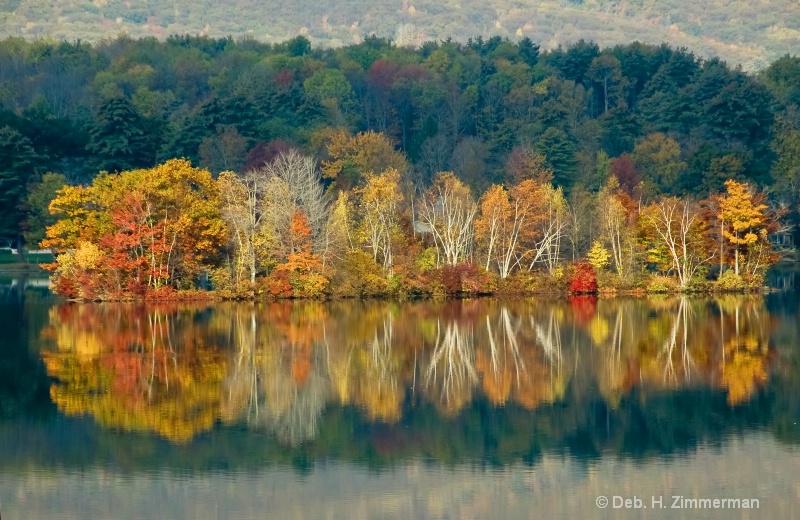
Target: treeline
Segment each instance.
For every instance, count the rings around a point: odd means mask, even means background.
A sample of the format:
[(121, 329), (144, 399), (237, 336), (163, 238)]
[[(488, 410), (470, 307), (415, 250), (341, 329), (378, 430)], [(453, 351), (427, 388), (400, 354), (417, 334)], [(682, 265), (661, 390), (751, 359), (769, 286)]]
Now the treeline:
[[(648, 203), (632, 198), (613, 173), (598, 193), (567, 201), (562, 188), (553, 186), (542, 155), (523, 156), (518, 181), (508, 186), (494, 184), (477, 200), (468, 186), (452, 172), (438, 172), (429, 187), (421, 189), (402, 181), (405, 159), (382, 134), (369, 132), (351, 136), (342, 131), (331, 135), (321, 173), (313, 159), (294, 150), (281, 152), (263, 167), (239, 174), (225, 170), (215, 180), (209, 171), (193, 167), (186, 159), (173, 159), (158, 167), (98, 175), (90, 186), (63, 186), (48, 207), (59, 220), (48, 228), (43, 245), (59, 253), (52, 268), (55, 293), (81, 299), (174, 298), (176, 289), (213, 288), (220, 297), (351, 297), (389, 295), (412, 296), (545, 292), (593, 293), (603, 289), (645, 289), (652, 292), (761, 289), (766, 271), (778, 258), (769, 234), (777, 229), (777, 215), (749, 185), (728, 179), (725, 191), (703, 200), (660, 195)], [(719, 267), (715, 283), (707, 282), (714, 257)], [(323, 173), (331, 181), (328, 190), (323, 189)]]
[(636, 1), (598, 0), (553, 0), (521, 1), (497, 0), (490, 5), (476, 0), (403, 0), (350, 1), (345, 4), (328, 0), (310, 2), (278, 0), (265, 4), (244, 0), (231, 0), (222, 5), (212, 1), (156, 0), (135, 3), (79, 1), (45, 3), (35, 0), (15, 0), (0, 4), (0, 37), (50, 35), (57, 38), (97, 41), (124, 33), (137, 37), (151, 36), (163, 39), (171, 34), (201, 34), (214, 37), (228, 36), (245, 37), (276, 43), (303, 33), (316, 45), (335, 47), (354, 43), (371, 34), (392, 38), (402, 45), (420, 45), (426, 41), (452, 38), (462, 42), (477, 35), (511, 38), (528, 37), (551, 48), (586, 37), (607, 46), (638, 40), (648, 43), (667, 41), (678, 47), (685, 46), (704, 56), (720, 56), (732, 63), (743, 63), (747, 69), (758, 69), (796, 47), (800, 40), (800, 7), (792, 0), (771, 0), (767, 3), (729, 0), (723, 3), (700, 3), (687, 0)]
[[(116, 248), (141, 248), (131, 258), (143, 266), (143, 245), (99, 244), (103, 235), (116, 235), (123, 218), (114, 207), (163, 213), (165, 230), (187, 210), (152, 184), (163, 173), (164, 188), (174, 191), (185, 181), (184, 196), (203, 198), (211, 236), (185, 246), (189, 259), (162, 245), (169, 260), (159, 263), (150, 250), (149, 285), (190, 286), (200, 273), (225, 266), (231, 280), (266, 278), (282, 265), (302, 262), (310, 284), (317, 288), (350, 263), (354, 273), (374, 273), (380, 280), (406, 279), (413, 273), (468, 262), (501, 279), (541, 267), (557, 278), (564, 259), (579, 260), (593, 250), (595, 270), (608, 263), (627, 286), (642, 285), (641, 272), (675, 273), (682, 288), (708, 265), (731, 266), (756, 284), (773, 257), (767, 234), (796, 221), (797, 177), (800, 170), (800, 58), (783, 57), (755, 78), (715, 60), (699, 60), (687, 51), (636, 43), (602, 50), (590, 42), (543, 53), (529, 40), (476, 39), (465, 44), (431, 42), (414, 51), (375, 37), (340, 49), (313, 49), (302, 36), (277, 46), (229, 39), (174, 37), (164, 41), (121, 38), (96, 45), (6, 39), (0, 45), (0, 179), (3, 235), (12, 240), (22, 235), (31, 247), (44, 238), (44, 229), (56, 221), (46, 208), (62, 183), (78, 186), (69, 192), (80, 199), (96, 189), (102, 200), (57, 202), (55, 211), (93, 214), (97, 227), (72, 219), (80, 232), (55, 231), (49, 244), (76, 255), (78, 237), (108, 254)], [(699, 258), (686, 264), (671, 234), (678, 214), (698, 215), (686, 221)], [(447, 196), (465, 211), (456, 235), (441, 235)], [(713, 200), (748, 199), (752, 216), (724, 216)], [(253, 203), (247, 231), (257, 243), (247, 245), (241, 230), (243, 197)], [(184, 163), (165, 163), (172, 157), (183, 157), (209, 171), (206, 175)], [(660, 213), (667, 219), (668, 237), (659, 231)], [(371, 257), (370, 271), (352, 256)], [(288, 217), (265, 208), (297, 209)], [(263, 226), (271, 228), (269, 241), (259, 238)], [(179, 183), (169, 176), (193, 171)], [(492, 281), (478, 280), (476, 287), (492, 287)], [(193, 228), (176, 223), (182, 236)], [(289, 256), (303, 253), (315, 262)]]

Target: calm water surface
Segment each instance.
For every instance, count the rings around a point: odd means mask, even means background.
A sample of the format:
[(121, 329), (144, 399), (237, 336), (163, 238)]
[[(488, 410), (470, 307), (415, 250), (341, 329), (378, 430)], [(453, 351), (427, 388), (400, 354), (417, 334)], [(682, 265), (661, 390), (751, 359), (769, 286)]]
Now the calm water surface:
[[(0, 278), (0, 511), (4, 520), (110, 518), (303, 519), (664, 518), (800, 518), (800, 306), (792, 289), (765, 297), (541, 300), (537, 299), (424, 302), (311, 302), (196, 304), (68, 304), (52, 298), (41, 284)], [(759, 499), (759, 509), (671, 509), (672, 497)], [(642, 499), (642, 509), (597, 508), (597, 496)]]

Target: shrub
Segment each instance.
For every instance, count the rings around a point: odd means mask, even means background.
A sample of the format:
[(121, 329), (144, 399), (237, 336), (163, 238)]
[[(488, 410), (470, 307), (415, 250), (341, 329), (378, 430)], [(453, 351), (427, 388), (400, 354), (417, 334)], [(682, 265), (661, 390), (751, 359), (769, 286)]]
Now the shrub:
[(292, 287), (289, 278), (289, 273), (286, 271), (279, 271), (275, 270), (268, 276), (259, 280), (260, 285), (268, 296), (287, 298), (293, 296)]
[(598, 289), (597, 277), (594, 267), (587, 261), (575, 263), (571, 265), (568, 274), (568, 290), (574, 294), (587, 294), (596, 293)]
[(731, 292), (743, 291), (746, 289), (747, 285), (741, 276), (737, 275), (733, 269), (729, 269), (720, 275), (716, 283), (716, 289), (720, 291)]
[(679, 292), (680, 288), (678, 283), (674, 278), (660, 275), (653, 275), (647, 280), (646, 289), (647, 293), (670, 293)]

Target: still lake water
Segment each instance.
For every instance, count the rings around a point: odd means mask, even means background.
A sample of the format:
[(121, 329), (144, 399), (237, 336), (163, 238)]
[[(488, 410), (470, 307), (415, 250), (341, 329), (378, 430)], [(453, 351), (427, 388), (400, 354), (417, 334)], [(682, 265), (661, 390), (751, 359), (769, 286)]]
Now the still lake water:
[[(60, 302), (35, 283), (0, 279), (0, 510), (3, 519), (163, 518), (270, 519), (800, 518), (800, 298), (792, 289), (762, 297), (543, 300), (535, 299), (392, 303), (379, 301), (189, 304), (73, 304)], [(672, 495), (692, 499), (758, 499), (758, 509), (672, 509)], [(614, 508), (613, 496), (642, 499), (642, 509)], [(613, 501), (605, 510), (596, 506), (598, 495)]]

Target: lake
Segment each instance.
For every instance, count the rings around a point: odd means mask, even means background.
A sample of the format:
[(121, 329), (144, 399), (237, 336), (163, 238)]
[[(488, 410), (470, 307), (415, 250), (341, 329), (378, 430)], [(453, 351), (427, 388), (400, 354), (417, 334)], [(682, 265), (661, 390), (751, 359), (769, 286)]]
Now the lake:
[(800, 298), (792, 288), (765, 296), (618, 298), (527, 299), (403, 302), (374, 301), (243, 303), (68, 304), (51, 297), (40, 281), (0, 279), (0, 510), (3, 519), (164, 518), (233, 519), (262, 518), (290, 519), (683, 518), (800, 518)]

